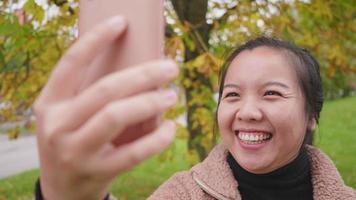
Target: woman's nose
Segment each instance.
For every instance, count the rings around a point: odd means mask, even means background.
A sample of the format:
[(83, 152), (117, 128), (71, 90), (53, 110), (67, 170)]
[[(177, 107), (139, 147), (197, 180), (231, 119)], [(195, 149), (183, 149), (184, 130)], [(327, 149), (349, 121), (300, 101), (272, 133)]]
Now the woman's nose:
[(241, 121), (258, 121), (262, 120), (263, 116), (262, 112), (256, 102), (252, 100), (247, 100), (243, 102), (242, 101), (238, 108), (236, 114), (236, 118)]

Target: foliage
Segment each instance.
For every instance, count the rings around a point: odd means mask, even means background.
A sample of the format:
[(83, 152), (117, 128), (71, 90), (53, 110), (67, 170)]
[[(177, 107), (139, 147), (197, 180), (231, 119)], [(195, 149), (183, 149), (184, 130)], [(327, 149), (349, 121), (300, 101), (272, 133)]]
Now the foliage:
[[(31, 113), (30, 107), (44, 85), (53, 67), (61, 56), (63, 52), (70, 44), (74, 38), (70, 31), (75, 24), (76, 20), (76, 13), (68, 14), (63, 4), (57, 17), (49, 19), (46, 15), (46, 11), (33, 0), (27, 0), (22, 9), (11, 12), (7, 11), (13, 5), (5, 2), (0, 9), (0, 80), (0, 103), (11, 102), (4, 109), (0, 109), (1, 122), (6, 122), (27, 121), (26, 126), (32, 127), (29, 117)], [(10, 138), (16, 138), (17, 136), (19, 127), (14, 127), (16, 128), (7, 130)]]
[(356, 33), (355, 6), (355, 2), (352, 0), (337, 1), (327, 0), (315, 0), (310, 3), (305, 3), (298, 1), (292, 5), (282, 4), (276, 5), (279, 14), (266, 21), (266, 25), (279, 35), (281, 35), (288, 40), (292, 40), (299, 45), (303, 46), (310, 50), (317, 58), (321, 65), (321, 71), (326, 98), (337, 98), (350, 95), (351, 90), (355, 91), (356, 71), (356, 49), (355, 45), (356, 39), (355, 31)]

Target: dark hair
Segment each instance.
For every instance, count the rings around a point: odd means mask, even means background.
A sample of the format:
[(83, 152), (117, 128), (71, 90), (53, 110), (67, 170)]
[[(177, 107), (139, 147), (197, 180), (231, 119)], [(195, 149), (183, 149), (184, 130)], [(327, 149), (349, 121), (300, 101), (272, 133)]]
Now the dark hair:
[[(233, 51), (226, 60), (221, 72), (220, 77), (220, 83), (218, 105), (219, 107), (224, 85), (226, 74), (231, 63), (240, 53), (246, 50), (252, 50), (258, 47), (267, 47), (279, 50), (284, 53), (289, 57), (292, 65), (296, 71), (297, 78), (302, 91), (305, 97), (306, 105), (306, 110), (309, 116), (309, 119), (315, 119), (316, 123), (318, 123), (324, 99), (320, 74), (319, 65), (318, 63), (310, 53), (308, 50), (299, 47), (292, 43), (278, 39), (274, 38), (264, 37), (259, 37), (249, 41), (244, 44)], [(313, 130), (308, 129), (305, 136), (304, 140), (304, 144), (308, 144), (312, 145), (313, 139)], [(217, 120), (217, 114), (216, 117)]]

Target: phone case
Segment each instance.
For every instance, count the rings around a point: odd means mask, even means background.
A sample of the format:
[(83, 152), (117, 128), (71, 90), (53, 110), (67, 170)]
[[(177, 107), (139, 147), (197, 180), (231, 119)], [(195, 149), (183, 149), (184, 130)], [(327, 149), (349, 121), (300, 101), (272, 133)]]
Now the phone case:
[[(80, 0), (79, 29), (79, 37), (101, 22), (113, 16), (120, 15), (124, 16), (128, 22), (128, 27), (125, 33), (110, 48), (103, 52), (98, 52), (99, 56), (91, 68), (87, 82), (91, 82), (95, 79), (105, 74), (130, 66), (132, 66), (151, 60), (163, 58), (164, 36), (164, 29), (163, 0)], [(95, 66), (97, 65), (106, 65), (104, 66)], [(89, 83), (84, 84), (88, 85)]]

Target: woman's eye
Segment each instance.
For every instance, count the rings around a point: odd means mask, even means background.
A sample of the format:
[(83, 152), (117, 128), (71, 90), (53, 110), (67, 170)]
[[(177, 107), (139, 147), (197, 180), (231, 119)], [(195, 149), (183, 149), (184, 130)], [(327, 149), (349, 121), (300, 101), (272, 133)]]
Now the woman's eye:
[(269, 90), (271, 91), (266, 91), (264, 95), (265, 96), (282, 96), (282, 94), (281, 93), (276, 91), (273, 91)]
[(239, 94), (235, 92), (230, 92), (226, 94), (225, 97), (225, 98), (230, 97), (239, 97)]

